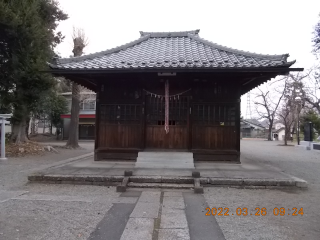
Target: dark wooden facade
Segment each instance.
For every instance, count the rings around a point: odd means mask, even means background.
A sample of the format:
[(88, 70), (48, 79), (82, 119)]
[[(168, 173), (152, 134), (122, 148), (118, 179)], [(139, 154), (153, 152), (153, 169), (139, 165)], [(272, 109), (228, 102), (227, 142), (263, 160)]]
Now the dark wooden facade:
[[(147, 150), (156, 151), (190, 151), (194, 153), (195, 160), (216, 160), (239, 161), (240, 147), (240, 86), (235, 77), (233, 82), (226, 81), (222, 74), (218, 77), (207, 75), (194, 77), (193, 75), (180, 73), (175, 76), (163, 77), (152, 74), (145, 76), (131, 74), (132, 78), (118, 76), (116, 81), (111, 78), (98, 81), (97, 109), (96, 116), (97, 121), (95, 160), (112, 159), (119, 159), (132, 160), (136, 159), (138, 152)], [(167, 135), (164, 128), (165, 110), (164, 98), (158, 95), (164, 96), (164, 81), (169, 79), (170, 93), (171, 97), (169, 101), (169, 132)]]

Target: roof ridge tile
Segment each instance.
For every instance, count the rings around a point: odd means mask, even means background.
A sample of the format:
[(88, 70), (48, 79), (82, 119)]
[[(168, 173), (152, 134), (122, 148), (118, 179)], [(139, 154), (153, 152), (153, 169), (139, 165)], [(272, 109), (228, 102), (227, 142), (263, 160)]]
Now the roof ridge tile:
[(198, 35), (200, 29), (196, 29), (198, 30), (185, 31), (181, 31), (167, 32), (146, 32), (140, 31), (141, 36), (150, 35), (150, 37), (188, 37), (188, 34)]

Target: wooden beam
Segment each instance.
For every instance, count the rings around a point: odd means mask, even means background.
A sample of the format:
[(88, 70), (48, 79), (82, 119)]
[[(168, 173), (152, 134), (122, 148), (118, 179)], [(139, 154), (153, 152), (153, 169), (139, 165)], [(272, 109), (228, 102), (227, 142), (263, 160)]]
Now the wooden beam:
[(241, 95), (242, 95), (248, 92), (252, 89), (259, 86), (259, 85), (264, 83), (265, 82), (266, 82), (272, 78), (274, 78), (278, 75), (274, 73), (273, 74), (269, 74), (258, 77), (256, 77), (249, 81), (245, 82), (245, 84), (242, 84), (241, 89)]

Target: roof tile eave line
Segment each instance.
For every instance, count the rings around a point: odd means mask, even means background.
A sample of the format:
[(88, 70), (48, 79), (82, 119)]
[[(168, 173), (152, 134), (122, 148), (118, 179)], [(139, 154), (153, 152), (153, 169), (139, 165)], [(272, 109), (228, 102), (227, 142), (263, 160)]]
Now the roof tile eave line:
[(88, 71), (103, 70), (121, 70), (125, 71), (129, 70), (143, 70), (141, 69), (148, 70), (175, 70), (179, 69), (184, 70), (188, 70), (192, 69), (199, 70), (237, 70), (268, 69), (272, 69), (276, 70), (276, 69), (285, 67), (286, 68), (290, 71), (290, 67), (295, 61), (292, 62), (283, 64), (279, 66), (275, 66), (255, 67), (250, 66), (244, 67), (216, 67), (200, 66), (196, 66), (176, 67), (170, 66), (166, 67), (160, 66), (162, 67), (139, 67), (131, 68), (133, 67), (128, 68), (122, 67), (89, 67), (91, 68), (85, 67), (74, 67), (68, 68), (62, 65), (58, 66), (52, 65), (50, 65), (50, 68), (57, 70), (75, 71), (80, 70)]
[(268, 55), (255, 53), (249, 52), (242, 50), (234, 49), (230, 47), (223, 46), (212, 42), (202, 38), (196, 35), (188, 34), (188, 38), (189, 37), (194, 40), (202, 43), (211, 47), (221, 50), (230, 52), (235, 54), (239, 54), (251, 57), (265, 58), (269, 60), (282, 60), (286, 61), (289, 56), (289, 54), (273, 55)]
[(65, 58), (57, 59), (58, 64), (64, 64), (68, 63), (77, 62), (84, 60), (90, 59), (102, 56), (108, 54), (116, 53), (117, 52), (121, 50), (124, 50), (137, 44), (142, 42), (146, 40), (151, 36), (149, 35), (144, 35), (137, 39), (128, 43), (112, 48), (107, 50), (90, 54), (77, 57)]

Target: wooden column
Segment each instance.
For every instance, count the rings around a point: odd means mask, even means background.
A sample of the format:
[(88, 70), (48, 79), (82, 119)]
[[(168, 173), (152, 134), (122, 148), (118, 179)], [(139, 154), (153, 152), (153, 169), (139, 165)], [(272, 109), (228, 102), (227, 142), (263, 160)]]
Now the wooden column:
[(241, 111), (241, 90), (239, 85), (238, 92), (238, 97), (236, 105), (236, 115), (235, 119), (236, 135), (236, 149), (239, 153), (239, 156), (238, 161), (240, 162), (240, 131), (240, 127)]
[[(95, 123), (95, 148), (93, 149), (97, 150), (99, 148), (100, 128), (100, 96), (100, 92), (104, 90), (101, 84), (99, 83), (97, 88), (96, 99), (96, 106)], [(94, 159), (95, 161), (99, 160), (97, 157), (96, 150), (94, 154)]]
[(146, 100), (146, 96), (145, 91), (142, 90), (142, 106), (141, 111), (142, 109), (141, 118), (141, 149), (145, 149), (146, 145), (146, 113), (147, 109)]
[(192, 101), (190, 96), (188, 99), (188, 121), (187, 125), (188, 123), (187, 129), (188, 127), (188, 150), (191, 151), (192, 147)]

